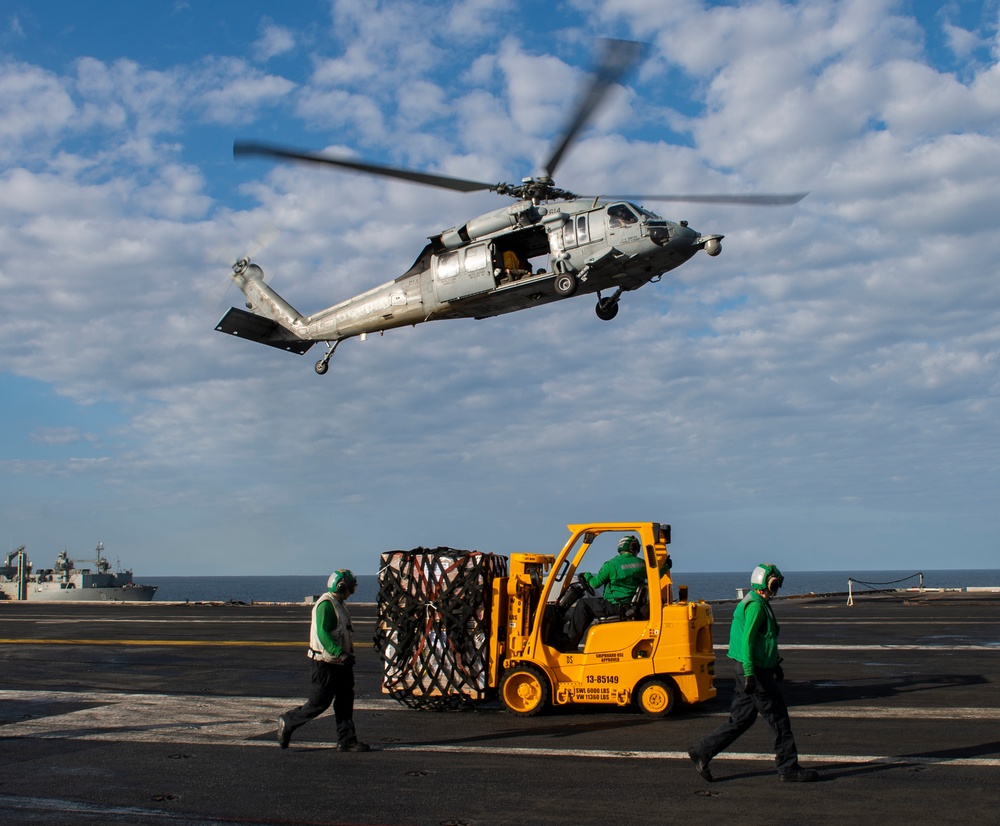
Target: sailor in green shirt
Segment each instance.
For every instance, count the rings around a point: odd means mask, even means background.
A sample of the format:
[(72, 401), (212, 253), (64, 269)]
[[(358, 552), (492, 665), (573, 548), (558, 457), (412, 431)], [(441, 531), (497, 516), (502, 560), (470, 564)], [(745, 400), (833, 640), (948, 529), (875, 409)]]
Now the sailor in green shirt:
[(702, 777), (710, 783), (713, 779), (709, 766), (711, 759), (726, 748), (752, 726), (759, 714), (763, 715), (775, 736), (774, 747), (779, 780), (809, 782), (818, 779), (817, 771), (800, 766), (787, 708), (778, 684), (784, 680), (778, 648), (779, 627), (769, 602), (784, 582), (780, 570), (772, 563), (758, 565), (751, 575), (751, 590), (735, 609), (731, 627), (728, 657), (734, 661), (736, 684), (729, 719), (688, 749), (688, 753)]
[(371, 747), (357, 739), (353, 718), (354, 696), (354, 671), (355, 658), (352, 637), (353, 627), (345, 603), (357, 588), (357, 579), (350, 569), (340, 569), (329, 576), (326, 593), (319, 597), (312, 611), (308, 656), (311, 661), (311, 679), (309, 695), (306, 703), (281, 715), (278, 719), (277, 737), (280, 748), (286, 749), (295, 730), (326, 711), (332, 704), (337, 728), (337, 750), (349, 752), (366, 752)]
[(617, 555), (603, 564), (597, 574), (581, 573), (580, 578), (592, 589), (604, 587), (603, 597), (594, 596), (581, 598), (574, 604), (567, 627), (567, 650), (575, 650), (592, 621), (597, 617), (621, 616), (625, 607), (630, 604), (638, 588), (646, 582), (646, 566), (644, 560), (638, 557), (640, 545), (637, 536), (629, 535), (622, 538), (617, 547)]

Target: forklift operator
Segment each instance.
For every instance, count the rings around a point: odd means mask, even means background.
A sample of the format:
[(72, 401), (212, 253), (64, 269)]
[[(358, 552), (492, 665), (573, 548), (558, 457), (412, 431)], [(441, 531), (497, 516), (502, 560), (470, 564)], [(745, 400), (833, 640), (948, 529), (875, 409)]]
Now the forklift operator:
[(566, 633), (570, 650), (576, 648), (594, 618), (620, 617), (631, 602), (637, 590), (646, 580), (646, 563), (637, 557), (641, 545), (635, 535), (627, 535), (621, 539), (617, 547), (617, 556), (603, 564), (597, 574), (582, 573), (580, 577), (592, 588), (604, 587), (603, 597), (583, 597), (574, 604), (568, 623)]

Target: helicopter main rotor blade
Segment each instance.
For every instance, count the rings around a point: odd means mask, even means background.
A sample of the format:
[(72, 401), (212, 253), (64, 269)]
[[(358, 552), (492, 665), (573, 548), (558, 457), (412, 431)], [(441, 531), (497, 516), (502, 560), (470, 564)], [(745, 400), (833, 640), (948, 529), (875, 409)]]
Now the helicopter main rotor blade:
[(236, 141), (233, 148), (234, 157), (254, 155), (277, 158), (287, 160), (325, 164), (365, 173), (378, 175), (456, 191), (468, 192), (489, 190), (497, 185), (486, 183), (349, 160), (323, 154), (303, 151), (261, 143)]
[(646, 49), (646, 44), (631, 41), (608, 39), (602, 41), (604, 51), (590, 85), (576, 111), (563, 131), (563, 136), (543, 168), (548, 176), (552, 176), (563, 155), (578, 134), (588, 122), (613, 85), (619, 81), (638, 61)]
[[(796, 204), (810, 193), (790, 193), (788, 194), (765, 194), (731, 195), (720, 194), (698, 195), (604, 195), (595, 197), (614, 200), (623, 200), (638, 203), (646, 201), (681, 202), (694, 203), (723, 204), (769, 206), (779, 206)], [(596, 196), (579, 195), (580, 199), (588, 199)]]

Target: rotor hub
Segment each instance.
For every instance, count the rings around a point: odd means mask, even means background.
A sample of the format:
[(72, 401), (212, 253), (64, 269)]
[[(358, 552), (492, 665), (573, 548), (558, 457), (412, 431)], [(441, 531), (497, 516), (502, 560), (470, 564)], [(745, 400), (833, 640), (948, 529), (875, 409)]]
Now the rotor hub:
[(574, 193), (555, 187), (552, 178), (548, 176), (541, 176), (537, 178), (526, 178), (518, 185), (499, 183), (489, 189), (501, 195), (507, 195), (522, 200), (530, 200), (535, 203), (561, 199), (566, 200), (573, 200), (580, 197)]

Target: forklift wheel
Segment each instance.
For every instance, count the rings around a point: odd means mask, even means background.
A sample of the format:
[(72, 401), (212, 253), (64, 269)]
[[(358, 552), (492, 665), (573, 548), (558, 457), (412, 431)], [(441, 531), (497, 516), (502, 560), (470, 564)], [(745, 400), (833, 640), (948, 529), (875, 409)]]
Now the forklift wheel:
[(637, 705), (647, 714), (654, 717), (662, 717), (668, 715), (674, 707), (676, 700), (676, 688), (670, 680), (652, 679), (642, 685), (637, 695)]
[(545, 708), (549, 701), (550, 689), (547, 678), (535, 666), (523, 665), (508, 671), (503, 680), (501, 688), (501, 698), (506, 708), (511, 712), (520, 716), (534, 716)]

